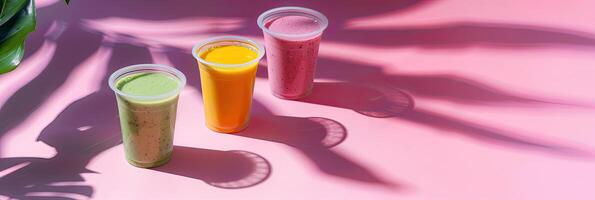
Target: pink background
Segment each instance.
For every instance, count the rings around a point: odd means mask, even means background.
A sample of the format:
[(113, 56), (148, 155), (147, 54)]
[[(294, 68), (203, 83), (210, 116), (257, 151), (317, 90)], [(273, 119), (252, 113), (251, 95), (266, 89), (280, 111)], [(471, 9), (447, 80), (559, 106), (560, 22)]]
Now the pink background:
[[(64, 197), (78, 199), (444, 199), (574, 199), (595, 199), (595, 91), (595, 2), (587, 0), (557, 1), (529, 0), (442, 0), (424, 1), (402, 0), (332, 1), (252, 1), (128, 0), (74, 1), (67, 7), (57, 0), (38, 0), (38, 26), (27, 42), (27, 55), (19, 68), (0, 78), (0, 198)], [(300, 5), (319, 10), (328, 16), (330, 24), (322, 42), (315, 88), (312, 96), (302, 101), (286, 101), (275, 98), (269, 93), (264, 60), (256, 81), (252, 122), (249, 129), (237, 135), (216, 134), (205, 127), (196, 62), (189, 53), (192, 45), (212, 35), (230, 34), (250, 37), (261, 41), (261, 33), (256, 24), (256, 17), (265, 10), (282, 5)], [(124, 161), (114, 96), (107, 86), (106, 77), (120, 67), (138, 63), (159, 63), (173, 65), (185, 73), (189, 81), (180, 98), (173, 161), (164, 167), (151, 169), (134, 168)]]

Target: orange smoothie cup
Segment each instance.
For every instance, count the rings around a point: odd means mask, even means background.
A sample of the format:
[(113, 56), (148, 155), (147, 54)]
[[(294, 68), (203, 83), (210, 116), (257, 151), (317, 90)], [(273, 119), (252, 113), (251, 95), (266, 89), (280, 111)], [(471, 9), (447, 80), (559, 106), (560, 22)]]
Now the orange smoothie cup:
[(253, 91), (256, 73), (260, 59), (264, 56), (264, 50), (263, 46), (254, 41), (247, 38), (235, 36), (223, 36), (208, 39), (195, 45), (192, 51), (193, 56), (197, 59), (200, 73), (205, 116), (206, 120), (206, 126), (210, 129), (216, 132), (227, 133), (233, 133), (238, 132), (246, 128), (249, 122)]

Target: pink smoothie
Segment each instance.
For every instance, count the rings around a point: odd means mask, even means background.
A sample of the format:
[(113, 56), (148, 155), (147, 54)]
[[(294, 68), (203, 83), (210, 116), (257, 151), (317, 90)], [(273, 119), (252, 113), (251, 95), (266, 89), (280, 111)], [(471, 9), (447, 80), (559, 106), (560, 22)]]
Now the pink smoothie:
[(297, 16), (285, 16), (270, 21), (265, 24), (265, 27), (275, 34), (264, 34), (268, 67), (268, 72), (271, 89), (274, 95), (280, 98), (287, 99), (298, 99), (308, 95), (312, 87), (321, 34), (316, 35), (304, 38), (292, 37), (293, 36), (301, 35), (311, 33), (320, 30), (321, 26), (317, 20), (311, 17)]

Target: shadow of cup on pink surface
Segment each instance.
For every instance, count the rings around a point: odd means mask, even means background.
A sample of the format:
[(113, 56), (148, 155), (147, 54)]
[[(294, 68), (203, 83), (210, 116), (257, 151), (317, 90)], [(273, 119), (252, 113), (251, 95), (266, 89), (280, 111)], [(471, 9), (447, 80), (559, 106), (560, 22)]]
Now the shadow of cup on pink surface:
[(344, 82), (316, 82), (314, 85), (312, 94), (299, 101), (349, 109), (366, 116), (376, 118), (385, 118), (396, 117), (403, 113), (413, 110), (414, 106), (414, 102), (410, 95), (402, 91), (389, 89), (381, 90), (377, 87), (366, 86)]
[(295, 117), (275, 115), (269, 110), (257, 101), (255, 101), (252, 108), (251, 123), (249, 127), (244, 131), (234, 134), (239, 136), (279, 143), (292, 147), (296, 150), (301, 153), (322, 172), (328, 175), (359, 182), (373, 184), (399, 190), (406, 188), (403, 184), (387, 180), (363, 165), (343, 154), (331, 149), (344, 141), (347, 136), (347, 130), (343, 125), (336, 121), (331, 119), (319, 117)]
[(151, 169), (157, 171), (191, 178), (201, 180), (212, 186), (227, 189), (239, 189), (254, 186), (265, 181), (271, 175), (272, 168), (269, 162), (261, 156), (252, 152), (235, 150), (231, 151), (222, 151), (202, 149), (180, 146), (174, 146), (174, 152), (169, 163), (163, 166)]
[(482, 142), (504, 146), (538, 151), (557, 155), (588, 159), (593, 159), (593, 153), (585, 150), (568, 145), (549, 139), (528, 137), (524, 135), (533, 135), (531, 134), (522, 134), (502, 128), (491, 127), (470, 121), (458, 118), (421, 108), (415, 106), (414, 100), (408, 93), (396, 88), (380, 87), (376, 85), (357, 84), (346, 82), (316, 82), (311, 95), (301, 100), (303, 102), (311, 103), (349, 109), (369, 117), (378, 118), (392, 118), (398, 120), (407, 121), (424, 125), (440, 130), (455, 133)]

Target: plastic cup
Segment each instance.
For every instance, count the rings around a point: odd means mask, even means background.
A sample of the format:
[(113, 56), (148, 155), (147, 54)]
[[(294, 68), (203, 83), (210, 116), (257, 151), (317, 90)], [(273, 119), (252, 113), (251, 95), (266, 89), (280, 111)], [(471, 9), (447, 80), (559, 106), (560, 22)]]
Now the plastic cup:
[[(235, 36), (222, 36), (208, 39), (197, 44), (193, 48), (192, 53), (198, 62), (200, 74), (205, 116), (206, 126), (210, 129), (216, 132), (227, 133), (233, 133), (238, 132), (244, 129), (248, 126), (253, 93), (254, 83), (259, 61), (264, 56), (264, 48), (256, 42), (247, 38)], [(257, 57), (246, 62), (231, 64), (226, 64), (207, 61), (206, 56), (216, 48), (222, 48), (229, 46), (235, 46), (244, 47), (256, 53)], [(231, 54), (223, 56), (231, 58), (237, 56)]]
[[(320, 41), (323, 32), (328, 25), (328, 19), (321, 13), (311, 9), (299, 7), (280, 7), (266, 11), (259, 16), (257, 21), (258, 25), (263, 31), (267, 53), (268, 76), (271, 90), (273, 95), (279, 98), (286, 99), (299, 99), (308, 96), (312, 89)], [(317, 28), (311, 28), (304, 32), (303, 27), (296, 23), (294, 27), (289, 28), (285, 31), (272, 30), (271, 26), (276, 21), (288, 17), (300, 17), (312, 20), (310, 26), (317, 25)]]
[[(171, 67), (165, 65), (151, 64), (140, 64), (125, 67), (114, 72), (109, 78), (109, 86), (115, 92), (117, 101), (122, 135), (126, 158), (129, 163), (137, 167), (148, 168), (160, 166), (168, 162), (171, 158), (176, 117), (176, 113), (179, 93), (186, 83), (186, 79), (183, 73)], [(159, 94), (151, 95), (145, 95), (133, 94), (122, 90), (125, 84), (131, 83), (134, 79), (151, 74), (161, 74), (177, 83), (175, 88)], [(149, 88), (150, 91), (155, 88)]]

